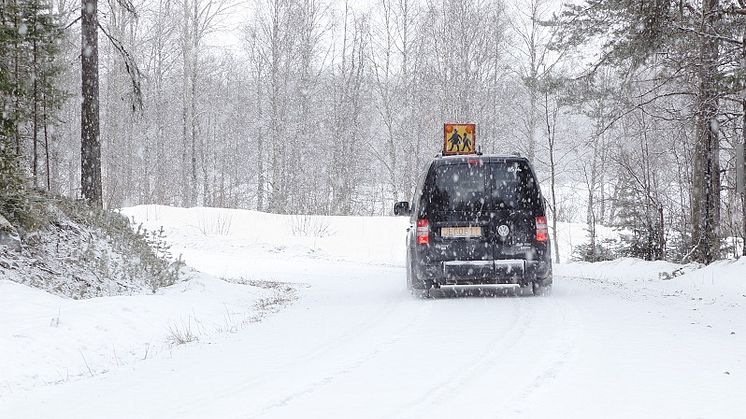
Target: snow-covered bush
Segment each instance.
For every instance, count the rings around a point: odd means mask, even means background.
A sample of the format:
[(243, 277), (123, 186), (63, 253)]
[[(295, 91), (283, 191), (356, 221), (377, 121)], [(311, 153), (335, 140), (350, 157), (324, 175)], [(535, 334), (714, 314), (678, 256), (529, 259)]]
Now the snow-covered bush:
[(584, 243), (575, 247), (572, 256), (572, 260), (574, 261), (597, 262), (613, 260), (620, 257), (619, 246), (619, 240), (610, 238), (595, 242), (595, 249), (591, 247), (590, 243)]
[[(107, 239), (114, 253), (129, 256), (129, 260), (120, 267), (126, 277), (131, 279), (144, 278), (144, 283), (154, 291), (161, 287), (172, 285), (177, 281), (183, 264), (180, 258), (173, 260), (166, 242), (163, 229), (150, 232), (140, 227), (133, 229), (127, 217), (117, 213), (93, 208), (80, 201), (62, 200), (60, 207), (69, 217), (81, 224), (97, 228)], [(105, 247), (98, 264), (100, 272), (107, 273), (108, 258)]]
[(148, 232), (141, 229), (133, 229), (128, 219), (120, 214), (91, 207), (87, 203), (60, 197), (44, 196), (46, 202), (43, 215), (35, 219), (39, 222), (34, 228), (26, 227), (21, 237), (22, 245), (20, 252), (0, 246), (0, 277), (46, 290), (55, 294), (72, 298), (87, 298), (99, 296), (137, 293), (156, 290), (161, 287), (172, 285), (178, 280), (183, 264), (179, 257), (175, 260), (171, 257), (162, 231)]
[(44, 223), (44, 197), (35, 190), (27, 188), (18, 166), (16, 157), (7, 141), (0, 137), (0, 213), (23, 234), (23, 230), (36, 228)]

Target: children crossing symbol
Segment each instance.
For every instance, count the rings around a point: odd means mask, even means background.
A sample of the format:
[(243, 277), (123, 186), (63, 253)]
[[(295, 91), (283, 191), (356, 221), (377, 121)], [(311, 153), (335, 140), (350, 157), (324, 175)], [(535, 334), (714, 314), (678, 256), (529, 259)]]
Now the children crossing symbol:
[(446, 123), (444, 126), (444, 144), (443, 153), (444, 155), (467, 154), (473, 154), (476, 148), (476, 129), (475, 124), (456, 124)]

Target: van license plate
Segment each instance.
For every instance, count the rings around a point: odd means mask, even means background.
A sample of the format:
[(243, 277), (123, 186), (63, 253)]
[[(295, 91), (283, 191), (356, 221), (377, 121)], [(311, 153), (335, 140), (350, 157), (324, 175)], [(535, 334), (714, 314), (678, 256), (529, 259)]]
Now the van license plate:
[(478, 237), (482, 235), (481, 227), (441, 227), (441, 236), (445, 238), (459, 238)]

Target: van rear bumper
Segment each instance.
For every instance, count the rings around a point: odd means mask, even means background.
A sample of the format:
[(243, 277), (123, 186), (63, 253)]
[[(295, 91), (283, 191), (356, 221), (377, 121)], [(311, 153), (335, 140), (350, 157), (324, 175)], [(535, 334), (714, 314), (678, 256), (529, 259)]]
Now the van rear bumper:
[(459, 261), (444, 261), (420, 266), (420, 277), (434, 284), (441, 285), (469, 285), (492, 284), (512, 284), (527, 285), (533, 282), (548, 280), (551, 284), (551, 265), (544, 261), (530, 261), (523, 259), (498, 259), (496, 260)]

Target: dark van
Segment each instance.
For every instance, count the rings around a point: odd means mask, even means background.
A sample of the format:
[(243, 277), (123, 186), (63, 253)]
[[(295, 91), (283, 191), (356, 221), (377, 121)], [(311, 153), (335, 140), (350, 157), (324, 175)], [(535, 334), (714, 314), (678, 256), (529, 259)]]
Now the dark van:
[(411, 290), (427, 290), (444, 286), (499, 284), (512, 284), (524, 287), (530, 286), (535, 294), (545, 293), (552, 284), (551, 255), (544, 201), (534, 171), (526, 158), (512, 155), (463, 155), (434, 158), (418, 184), (411, 207), (408, 202), (398, 202), (394, 208), (395, 215), (410, 215), (407, 243), (407, 287)]

